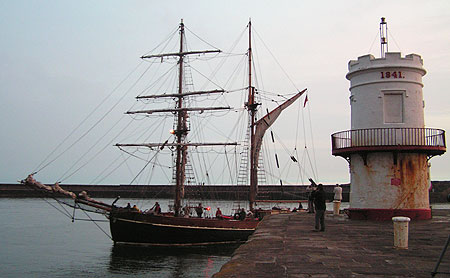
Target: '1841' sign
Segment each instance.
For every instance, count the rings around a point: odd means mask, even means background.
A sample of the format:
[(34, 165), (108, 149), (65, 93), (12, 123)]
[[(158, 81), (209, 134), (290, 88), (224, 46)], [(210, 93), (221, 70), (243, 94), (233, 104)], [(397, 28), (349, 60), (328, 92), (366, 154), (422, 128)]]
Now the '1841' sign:
[(395, 78), (393, 79), (400, 78), (404, 78), (404, 76), (403, 76), (401, 71), (395, 71), (391, 72), (387, 71), (388, 72), (381, 72), (381, 77), (382, 79), (387, 78)]

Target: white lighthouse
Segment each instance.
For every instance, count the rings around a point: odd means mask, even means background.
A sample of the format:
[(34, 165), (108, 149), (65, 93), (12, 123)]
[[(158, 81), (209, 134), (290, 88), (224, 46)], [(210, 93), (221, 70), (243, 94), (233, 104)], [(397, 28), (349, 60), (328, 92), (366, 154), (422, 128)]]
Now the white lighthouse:
[(380, 26), (381, 48), (381, 58), (376, 58), (372, 55), (365, 55), (349, 62), (347, 78), (350, 82), (351, 130), (339, 132), (332, 135), (332, 154), (347, 158), (350, 168), (351, 184), (349, 217), (355, 219), (368, 219), (385, 220), (395, 216), (407, 216), (413, 219), (431, 219), (428, 190), (430, 186), (429, 159), (435, 155), (441, 155), (446, 151), (444, 130), (425, 128), (424, 119), (424, 109), (422, 77), (426, 74), (421, 57), (413, 53), (402, 57), (400, 53), (388, 53), (386, 36), (387, 25), (383, 17)]

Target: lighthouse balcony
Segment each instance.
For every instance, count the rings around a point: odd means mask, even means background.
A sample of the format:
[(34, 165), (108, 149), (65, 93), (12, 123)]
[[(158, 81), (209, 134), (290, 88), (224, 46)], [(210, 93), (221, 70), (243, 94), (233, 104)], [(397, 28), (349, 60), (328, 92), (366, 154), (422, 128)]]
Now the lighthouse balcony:
[(445, 131), (441, 129), (425, 128), (371, 128), (369, 129), (360, 129), (343, 131), (335, 133), (331, 135), (332, 143), (332, 154), (336, 156), (341, 156), (347, 158), (352, 154), (358, 153), (381, 152), (402, 152), (425, 153), (429, 156), (441, 155), (446, 152)]

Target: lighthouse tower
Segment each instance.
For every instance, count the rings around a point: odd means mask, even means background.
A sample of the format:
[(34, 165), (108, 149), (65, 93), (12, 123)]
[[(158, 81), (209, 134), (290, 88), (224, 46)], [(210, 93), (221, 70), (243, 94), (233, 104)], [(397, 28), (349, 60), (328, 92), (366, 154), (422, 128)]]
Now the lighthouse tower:
[(429, 159), (435, 155), (441, 155), (446, 151), (444, 130), (425, 128), (424, 119), (424, 109), (422, 77), (426, 74), (421, 56), (412, 53), (403, 57), (399, 53), (387, 52), (387, 23), (382, 17), (380, 27), (381, 49), (381, 59), (369, 54), (350, 61), (348, 65), (349, 72), (346, 76), (350, 83), (351, 130), (339, 132), (332, 135), (332, 155), (345, 157), (350, 167), (351, 184), (349, 218), (354, 219), (388, 220), (395, 216), (406, 216), (412, 219), (431, 219), (428, 193), (430, 188)]

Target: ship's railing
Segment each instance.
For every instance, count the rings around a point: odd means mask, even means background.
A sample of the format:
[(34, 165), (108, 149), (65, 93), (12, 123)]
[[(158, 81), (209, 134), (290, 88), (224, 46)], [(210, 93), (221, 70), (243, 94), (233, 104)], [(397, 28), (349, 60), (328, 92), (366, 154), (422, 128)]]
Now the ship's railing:
[(441, 129), (425, 128), (373, 128), (369, 129), (364, 129), (350, 130), (338, 132), (331, 135), (332, 141), (332, 151), (333, 155), (340, 155), (343, 153), (350, 153), (360, 151), (368, 151), (375, 150), (379, 151), (388, 150), (420, 150), (424, 152), (430, 151), (437, 154), (440, 154), (446, 151), (445, 135), (445, 131)]

